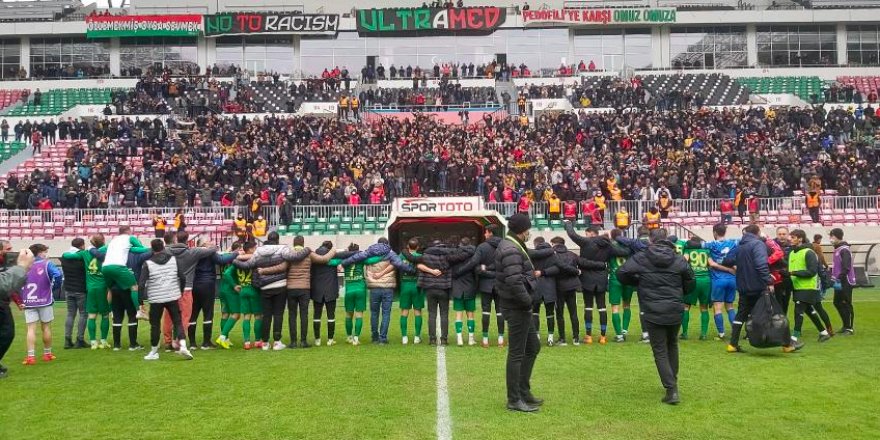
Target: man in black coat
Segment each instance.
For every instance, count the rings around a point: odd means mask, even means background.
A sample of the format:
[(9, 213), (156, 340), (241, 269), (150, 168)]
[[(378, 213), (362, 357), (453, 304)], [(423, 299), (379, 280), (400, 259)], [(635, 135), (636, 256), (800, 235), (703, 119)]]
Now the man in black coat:
[[(610, 239), (606, 236), (600, 236), (598, 227), (592, 226), (588, 228), (586, 237), (581, 236), (576, 233), (571, 222), (566, 220), (565, 227), (569, 237), (580, 247), (581, 267), (582, 271), (581, 276), (582, 290), (585, 307), (584, 313), (585, 329), (584, 343), (592, 344), (592, 335), (593, 313), (594, 307), (598, 309), (600, 321), (600, 343), (605, 344), (608, 319), (606, 301), (606, 294), (608, 283), (608, 274), (607, 263), (612, 255), (613, 250)], [(576, 339), (575, 346), (579, 343)]]
[(528, 252), (536, 271), (538, 301), (533, 304), (533, 323), (538, 334), (540, 334), (540, 311), (541, 303), (544, 303), (548, 330), (547, 346), (553, 346), (554, 342), (553, 334), (555, 330), (555, 313), (558, 296), (556, 285), (556, 277), (564, 275), (570, 275), (579, 276), (577, 265), (558, 258), (554, 249), (543, 237), (536, 237), (533, 242), (535, 249)]
[(579, 340), (579, 322), (576, 301), (576, 291), (581, 288), (579, 262), (580, 258), (574, 253), (568, 250), (562, 237), (554, 237), (551, 241), (558, 263), (563, 266), (574, 266), (576, 270), (573, 274), (568, 271), (561, 272), (555, 277), (557, 298), (556, 307), (556, 319), (559, 331), (559, 338), (556, 343), (560, 346), (566, 346), (564, 312), (567, 307), (572, 327), (572, 334), (574, 342)]
[(692, 269), (683, 256), (677, 255), (674, 244), (667, 240), (667, 230), (663, 228), (652, 231), (650, 238), (650, 246), (646, 251), (633, 255), (617, 272), (618, 279), (622, 284), (634, 286), (638, 289), (644, 324), (648, 332), (655, 361), (662, 384), (667, 392), (661, 402), (673, 405), (679, 403), (677, 376), (679, 367), (678, 344), (678, 333), (681, 323), (682, 310), (684, 309), (683, 296), (695, 286), (695, 277)]
[(509, 234), (499, 243), (496, 255), (495, 265), (497, 269), (496, 285), (505, 319), (509, 327), (509, 344), (506, 371), (507, 397), (507, 408), (514, 411), (535, 412), (544, 401), (531, 394), (530, 379), (537, 356), (540, 351), (540, 344), (532, 316), (533, 304), (539, 302), (535, 269), (529, 257), (525, 244), (529, 237), (530, 221), (526, 214), (515, 214), (508, 221)]
[(437, 345), (436, 324), (439, 315), (441, 328), (440, 337), (440, 345), (448, 346), (448, 323), (450, 294), (452, 287), (452, 265), (466, 260), (468, 255), (448, 247), (440, 241), (435, 241), (421, 256), (417, 257), (411, 254), (405, 253), (406, 259), (419, 263), (417, 267), (420, 272), (417, 286), (425, 290), (429, 311), (429, 345)]
[(493, 301), (495, 306), (498, 334), (498, 346), (504, 346), (504, 322), (498, 300), (498, 295), (494, 288), (495, 284), (495, 258), (496, 250), (502, 238), (500, 234), (501, 228), (496, 225), (490, 225), (485, 228), (484, 237), (485, 241), (478, 246), (473, 256), (460, 269), (464, 271), (476, 272), (481, 299), (482, 319), (482, 347), (489, 348), (488, 338), (490, 321)]

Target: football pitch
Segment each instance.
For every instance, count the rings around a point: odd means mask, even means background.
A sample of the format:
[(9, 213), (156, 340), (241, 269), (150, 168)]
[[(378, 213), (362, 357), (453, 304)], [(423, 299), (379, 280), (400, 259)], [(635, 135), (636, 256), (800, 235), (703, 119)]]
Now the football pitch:
[[(392, 315), (389, 346), (370, 345), (369, 316), (365, 323), (361, 347), (346, 345), (341, 308), (337, 314), (337, 345), (273, 352), (242, 350), (240, 326), (233, 330), (233, 350), (194, 351), (193, 362), (163, 351), (158, 362), (143, 361), (144, 351), (62, 350), (65, 304), (57, 304), (53, 327), (57, 361), (25, 367), (20, 364), (24, 354), (24, 327), (21, 314), (16, 311), (17, 337), (4, 363), (10, 368), (9, 378), (0, 381), (0, 439), (305, 439), (550, 439), (554, 438), (661, 439), (825, 438), (874, 439), (880, 437), (878, 381), (880, 372), (880, 290), (856, 290), (856, 335), (816, 344), (817, 333), (808, 320), (804, 324), (806, 347), (796, 354), (746, 348), (747, 354), (726, 354), (722, 342), (694, 340), (700, 322), (696, 311), (691, 317), (691, 340), (681, 342), (680, 405), (673, 407), (659, 403), (663, 394), (648, 345), (638, 343), (638, 321), (634, 321), (629, 342), (542, 348), (534, 373), (533, 391), (547, 401), (538, 414), (511, 413), (505, 409), (504, 371), (506, 351), (497, 347), (493, 330), (491, 348), (451, 346), (441, 350), (424, 344), (401, 346), (397, 308)], [(148, 344), (148, 325), (140, 325), (140, 343)], [(829, 300), (825, 303), (837, 327), (840, 319)], [(542, 319), (542, 340), (546, 340), (546, 322)]]

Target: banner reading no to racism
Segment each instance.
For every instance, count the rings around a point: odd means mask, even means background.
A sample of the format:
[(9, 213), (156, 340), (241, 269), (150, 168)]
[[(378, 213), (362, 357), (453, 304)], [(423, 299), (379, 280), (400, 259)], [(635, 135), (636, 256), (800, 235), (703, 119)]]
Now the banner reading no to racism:
[(206, 37), (215, 37), (225, 35), (282, 34), (336, 34), (339, 26), (340, 16), (336, 14), (269, 13), (258, 12), (251, 13), (229, 13), (204, 16), (205, 32)]
[(359, 33), (367, 35), (385, 34), (394, 36), (439, 33), (470, 32), (491, 32), (503, 25), (506, 20), (506, 8), (500, 7), (467, 7), (463, 8), (402, 8), (357, 10), (357, 29)]
[(138, 37), (194, 37), (199, 35), (202, 19), (201, 15), (132, 15), (130, 16), (95, 16), (86, 18), (87, 30), (86, 34), (87, 38)]

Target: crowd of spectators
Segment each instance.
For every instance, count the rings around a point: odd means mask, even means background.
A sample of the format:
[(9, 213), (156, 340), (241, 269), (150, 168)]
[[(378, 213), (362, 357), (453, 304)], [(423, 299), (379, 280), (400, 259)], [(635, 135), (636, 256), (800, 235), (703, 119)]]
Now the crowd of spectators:
[(244, 205), (259, 199), (257, 203), (282, 205), (282, 215), (289, 215), (294, 205), (364, 203), (387, 203), (395, 196), (478, 194), (490, 201), (540, 200), (552, 191), (564, 200), (586, 200), (599, 190), (611, 199), (649, 200), (665, 188), (674, 199), (731, 197), (737, 189), (762, 197), (786, 196), (811, 186), (837, 190), (840, 195), (876, 195), (880, 186), (880, 139), (876, 109), (869, 107), (855, 110), (812, 108), (618, 112), (606, 114), (568, 113), (547, 114), (526, 125), (516, 118), (484, 121), (467, 126), (447, 124), (423, 115), (410, 120), (379, 117), (366, 124), (348, 124), (331, 119), (296, 117), (256, 119), (197, 116), (192, 127), (183, 127), (173, 118), (166, 123), (125, 118), (99, 121), (87, 129), (88, 140), (70, 150), (64, 175), (40, 169), (29, 175), (12, 175), (3, 190), (5, 207), (33, 208), (32, 199), (49, 198), (54, 206), (77, 207), (117, 206)]
[(491, 87), (464, 87), (457, 83), (451, 83), (443, 79), (438, 88), (422, 88), (414, 87), (413, 89), (399, 88), (371, 89), (361, 92), (359, 98), (365, 105), (374, 105), (385, 106), (394, 105), (398, 106), (437, 107), (452, 105), (460, 105), (466, 103), (476, 104), (497, 103), (495, 89)]

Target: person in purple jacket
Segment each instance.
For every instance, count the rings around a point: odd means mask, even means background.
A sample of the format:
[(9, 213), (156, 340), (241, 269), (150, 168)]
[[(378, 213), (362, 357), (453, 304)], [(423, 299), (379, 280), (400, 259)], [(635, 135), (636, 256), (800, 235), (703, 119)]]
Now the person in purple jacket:
[(63, 274), (59, 268), (46, 259), (48, 247), (42, 244), (34, 244), (29, 248), (35, 257), (35, 261), (28, 272), (25, 284), (20, 293), (20, 298), (24, 311), (25, 320), (27, 327), (27, 336), (26, 341), (27, 355), (23, 363), (25, 365), (32, 365), (36, 364), (35, 353), (36, 331), (37, 323), (41, 323), (42, 336), (44, 348), (42, 358), (45, 363), (56, 359), (52, 351), (51, 323), (54, 319), (53, 303), (54, 303), (53, 291), (60, 287), (63, 281)]

